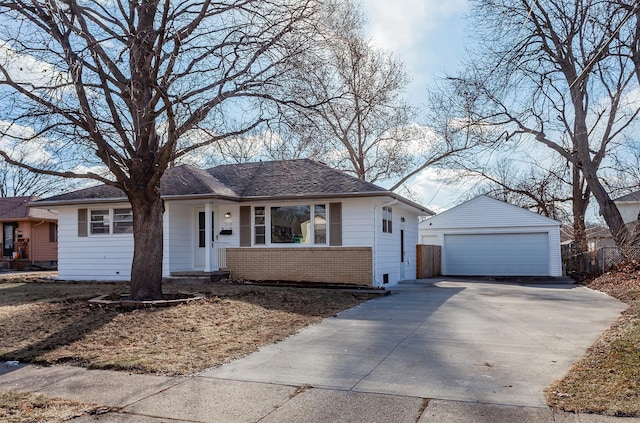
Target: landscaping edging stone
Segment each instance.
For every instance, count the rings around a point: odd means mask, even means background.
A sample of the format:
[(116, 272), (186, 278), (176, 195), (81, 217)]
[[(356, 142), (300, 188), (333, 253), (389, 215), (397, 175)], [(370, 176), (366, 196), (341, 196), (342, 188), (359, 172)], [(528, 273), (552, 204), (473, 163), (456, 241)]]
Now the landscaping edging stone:
[[(185, 304), (194, 301), (204, 299), (204, 295), (191, 292), (179, 292), (178, 294), (185, 296), (184, 298), (170, 298), (159, 300), (132, 300), (128, 299), (129, 294), (120, 294), (120, 299), (113, 299), (113, 294), (107, 294), (96, 297), (87, 301), (91, 304), (110, 306), (118, 306), (129, 309), (144, 308), (154, 308), (174, 306), (180, 304)], [(165, 294), (168, 298), (171, 294)]]

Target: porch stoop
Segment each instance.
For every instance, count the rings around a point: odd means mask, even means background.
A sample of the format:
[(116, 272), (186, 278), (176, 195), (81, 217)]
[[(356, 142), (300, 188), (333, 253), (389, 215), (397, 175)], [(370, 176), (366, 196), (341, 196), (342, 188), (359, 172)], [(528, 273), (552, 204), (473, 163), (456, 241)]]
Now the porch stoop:
[(208, 280), (212, 282), (217, 282), (223, 279), (230, 277), (230, 271), (227, 269), (220, 269), (209, 272), (201, 271), (193, 271), (173, 272), (169, 273), (171, 278), (184, 278), (200, 280)]

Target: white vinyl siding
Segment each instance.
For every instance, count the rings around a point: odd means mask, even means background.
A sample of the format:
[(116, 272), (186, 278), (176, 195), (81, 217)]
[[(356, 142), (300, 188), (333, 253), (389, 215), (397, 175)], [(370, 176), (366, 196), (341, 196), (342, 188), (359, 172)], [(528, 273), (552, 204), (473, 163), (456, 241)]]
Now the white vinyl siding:
[[(106, 281), (129, 280), (133, 253), (133, 236), (100, 236), (78, 237), (77, 208), (73, 207), (59, 208), (58, 223), (58, 270), (59, 278), (63, 280), (91, 280)], [(126, 208), (128, 204), (122, 204), (108, 207)]]
[(374, 219), (374, 202), (370, 199), (354, 199), (352, 200), (342, 200), (342, 218), (343, 246), (351, 247), (370, 246), (374, 246), (374, 227), (379, 231), (380, 226)]
[(193, 244), (195, 235), (192, 224), (193, 214), (193, 207), (175, 202), (166, 201), (165, 206), (165, 213), (163, 218), (164, 226), (163, 276), (168, 277), (171, 271), (188, 271), (193, 270)]
[(476, 276), (543, 276), (549, 274), (549, 241), (547, 233), (505, 233), (501, 234), (445, 234), (444, 240), (443, 275)]

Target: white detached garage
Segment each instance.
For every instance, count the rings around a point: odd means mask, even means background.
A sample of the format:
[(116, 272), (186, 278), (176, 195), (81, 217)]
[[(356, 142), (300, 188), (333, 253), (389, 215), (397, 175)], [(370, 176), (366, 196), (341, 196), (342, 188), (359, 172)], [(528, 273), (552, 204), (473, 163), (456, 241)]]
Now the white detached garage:
[(428, 219), (420, 224), (420, 236), (422, 244), (442, 246), (442, 275), (453, 276), (562, 276), (562, 268), (560, 250), (559, 222), (518, 207), (484, 196), (480, 196)]

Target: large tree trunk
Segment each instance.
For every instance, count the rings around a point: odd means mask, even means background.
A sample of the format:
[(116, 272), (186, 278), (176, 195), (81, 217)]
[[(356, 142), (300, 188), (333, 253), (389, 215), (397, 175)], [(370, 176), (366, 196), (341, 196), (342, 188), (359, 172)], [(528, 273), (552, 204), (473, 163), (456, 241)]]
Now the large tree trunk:
[(583, 186), (580, 169), (576, 165), (572, 165), (572, 202), (573, 224), (573, 231), (574, 241), (577, 248), (577, 253), (583, 253), (589, 250), (587, 242), (585, 218), (590, 196), (590, 192), (588, 187), (586, 188), (586, 192), (583, 193)]
[(612, 234), (617, 246), (623, 248), (629, 246), (629, 242), (632, 241), (628, 230), (617, 207), (602, 184), (596, 174), (596, 171), (590, 165), (590, 161), (583, 168), (583, 173), (595, 198), (599, 205), (600, 211)]
[(144, 192), (134, 192), (128, 194), (132, 206), (133, 218), (134, 253), (131, 271), (130, 300), (151, 300), (162, 299), (163, 232), (163, 221), (164, 203), (158, 192), (151, 194)]

